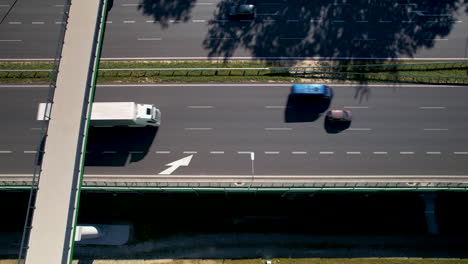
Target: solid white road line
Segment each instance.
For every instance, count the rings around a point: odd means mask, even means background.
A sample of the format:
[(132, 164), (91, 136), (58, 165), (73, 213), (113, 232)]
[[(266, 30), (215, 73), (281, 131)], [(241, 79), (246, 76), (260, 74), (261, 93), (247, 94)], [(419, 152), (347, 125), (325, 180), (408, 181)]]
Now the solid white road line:
[(367, 109), (370, 107), (364, 106), (345, 106), (342, 108), (353, 109)]
[(170, 151), (155, 151), (156, 154), (170, 154)]
[(275, 151), (266, 151), (263, 153), (268, 154), (279, 154), (279, 152)]
[(448, 129), (442, 128), (425, 128), (424, 131), (448, 131)]
[(354, 155), (361, 154), (361, 152), (346, 152), (346, 154)]
[(264, 128), (265, 130), (272, 131), (281, 131), (292, 130), (292, 128)]
[(323, 152), (319, 152), (319, 154), (326, 155), (330, 155), (334, 154), (334, 152), (326, 151), (321, 151)]
[(431, 155), (437, 155), (442, 153), (440, 152), (426, 152), (426, 154)]
[(197, 154), (197, 151), (183, 151), (183, 154)]
[(212, 128), (183, 128), (186, 130), (212, 130)]
[[(267, 56), (263, 57), (229, 57), (230, 60), (260, 60), (264, 59), (275, 60), (321, 60), (325, 59), (330, 60), (389, 60), (385, 57), (337, 57), (327, 58), (318, 56), (312, 57), (300, 57), (302, 56), (295, 57), (291, 56), (287, 57), (282, 57), (272, 56), (270, 57)], [(223, 60), (227, 58), (223, 57), (194, 57), (171, 57), (168, 56), (164, 57), (112, 57), (102, 58), (101, 60), (115, 61), (116, 60), (124, 60), (128, 61), (133, 60)], [(418, 58), (404, 57), (394, 58), (391, 60), (400, 61), (464, 61), (467, 59), (458, 57), (432, 58)], [(32, 61), (37, 60), (53, 60), (52, 58), (44, 59), (39, 59), (29, 58), (31, 59), (21, 59), (24, 60)], [(13, 60), (21, 60), (20, 58)], [(12, 60), (14, 59), (7, 59)]]
[(187, 106), (187, 108), (196, 109), (210, 109), (214, 107), (212, 106)]
[(454, 152), (455, 155), (468, 155), (468, 152)]
[(26, 154), (33, 154), (37, 153), (37, 151), (22, 151)]
[(373, 154), (380, 155), (385, 155), (389, 153), (387, 152), (373, 152)]
[(139, 38), (136, 40), (143, 41), (158, 41), (163, 39), (161, 38)]
[(427, 106), (423, 107), (418, 107), (421, 109), (446, 109), (446, 107), (434, 106)]
[(292, 154), (299, 154), (300, 155), (307, 154), (307, 152), (301, 151), (293, 151)]
[(405, 155), (411, 155), (415, 153), (413, 152), (400, 152), (400, 154)]
[(9, 154), (13, 152), (14, 151), (0, 151), (0, 154)]
[(224, 151), (210, 151), (210, 154), (224, 154)]

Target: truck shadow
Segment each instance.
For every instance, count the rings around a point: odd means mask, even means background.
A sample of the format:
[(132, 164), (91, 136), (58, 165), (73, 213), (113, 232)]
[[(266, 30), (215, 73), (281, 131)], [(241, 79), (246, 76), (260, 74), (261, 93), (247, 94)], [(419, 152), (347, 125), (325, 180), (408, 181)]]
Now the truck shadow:
[(295, 96), (290, 94), (288, 97), (286, 106), (284, 114), (284, 120), (286, 123), (303, 122), (312, 122), (318, 119), (322, 113), (323, 113), (329, 108), (331, 100), (322, 98), (316, 98), (309, 96)]
[(158, 131), (158, 127), (90, 127), (88, 134), (87, 149), (85, 164), (85, 166), (124, 166), (128, 163), (138, 162), (145, 158), (149, 150)]

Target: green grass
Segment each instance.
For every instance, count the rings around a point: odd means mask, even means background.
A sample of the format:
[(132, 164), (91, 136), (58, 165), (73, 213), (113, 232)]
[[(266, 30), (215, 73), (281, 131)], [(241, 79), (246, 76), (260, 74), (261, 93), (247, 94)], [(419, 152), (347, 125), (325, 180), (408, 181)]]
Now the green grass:
[[(403, 62), (396, 66), (384, 66), (372, 67), (368, 66), (352, 67), (366, 62), (352, 62), (352, 65), (347, 65), (347, 61), (335, 61), (333, 62), (318, 62), (323, 66), (344, 66), (330, 69), (324, 69), (319, 71), (339, 71), (341, 74), (319, 73), (305, 76), (301, 79), (319, 82), (330, 79), (365, 82), (386, 82), (390, 81), (401, 82), (416, 82), (439, 83), (454, 82), (453, 79), (437, 77), (463, 77), (468, 78), (468, 63), (462, 62), (451, 66), (447, 70), (448, 65), (416, 65), (410, 62)], [(207, 83), (212, 82), (299, 82), (301, 78), (288, 72), (274, 72), (267, 70), (249, 70), (243, 71), (239, 70), (201, 71), (188, 70), (174, 71), (152, 71), (137, 70), (133, 71), (126, 71), (98, 72), (98, 82), (142, 83), (189, 82)], [(281, 65), (277, 62), (241, 61), (224, 62), (220, 61), (174, 61), (168, 62), (160, 61), (136, 62), (118, 61), (114, 62), (102, 61), (99, 69), (131, 69), (174, 68), (254, 68), (277, 67)], [(47, 72), (0, 72), (0, 83), (40, 83), (48, 82), (51, 74)], [(0, 64), (0, 69), (51, 69), (53, 65), (49, 62), (9, 62)], [(431, 76), (429, 77), (416, 77), (418, 76)]]

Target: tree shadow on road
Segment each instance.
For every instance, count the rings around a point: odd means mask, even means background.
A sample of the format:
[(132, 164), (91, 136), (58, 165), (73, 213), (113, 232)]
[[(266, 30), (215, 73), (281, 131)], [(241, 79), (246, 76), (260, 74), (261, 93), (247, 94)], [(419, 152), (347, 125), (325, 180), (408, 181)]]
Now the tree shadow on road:
[(154, 19), (156, 23), (160, 24), (162, 28), (168, 28), (171, 21), (180, 22), (185, 22), (189, 21), (191, 12), (194, 6), (195, 6), (196, 0), (144, 0), (139, 4), (138, 9), (142, 11), (144, 15), (150, 16)]

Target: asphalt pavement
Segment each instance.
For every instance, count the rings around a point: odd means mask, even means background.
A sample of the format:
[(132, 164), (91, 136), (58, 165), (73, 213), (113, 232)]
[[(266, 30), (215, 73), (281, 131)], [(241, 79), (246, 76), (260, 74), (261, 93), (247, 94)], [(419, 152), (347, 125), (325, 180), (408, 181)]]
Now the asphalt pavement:
[[(363, 0), (340, 4), (333, 1), (322, 1), (318, 2), (273, 0), (252, 0), (248, 2), (257, 5), (257, 16), (253, 19), (230, 20), (226, 15), (230, 6), (229, 2), (216, 0), (181, 1), (177, 0), (171, 2), (143, 0), (138, 2), (127, 0), (110, 0), (102, 55), (103, 59), (179, 59), (232, 58), (290, 58), (300, 60), (307, 58), (386, 58), (443, 59), (467, 59), (467, 4), (456, 0), (442, 1), (413, 1), (409, 3), (396, 3), (392, 1), (378, 1), (370, 3)], [(42, 1), (26, 0), (20, 1), (7, 13), (13, 4), (14, 0), (0, 0), (0, 14), (4, 19), (0, 26), (0, 59), (49, 59), (54, 57), (64, 11), (64, 0), (48, 0)]]
[[(336, 91), (329, 108), (346, 109), (353, 111), (353, 120), (350, 127), (338, 133), (328, 133), (322, 115), (315, 121), (285, 122), (290, 84), (257, 85), (224, 84), (188, 85), (102, 85), (97, 88), (95, 101), (131, 101), (156, 104), (162, 111), (162, 125), (157, 131), (137, 128), (103, 128), (91, 130), (89, 135), (86, 174), (137, 175), (155, 175), (169, 168), (168, 164), (193, 154), (188, 166), (178, 167), (171, 175), (332, 175), (467, 175), (468, 143), (468, 131), (466, 98), (468, 94), (467, 87), (404, 85), (393, 86), (381, 85), (329, 85)], [(39, 141), (40, 123), (34, 120), (37, 106), (46, 96), (46, 87), (16, 87), (2, 88), (1, 112), (7, 123), (0, 139), (0, 174), (14, 174), (31, 173), (35, 150)]]

